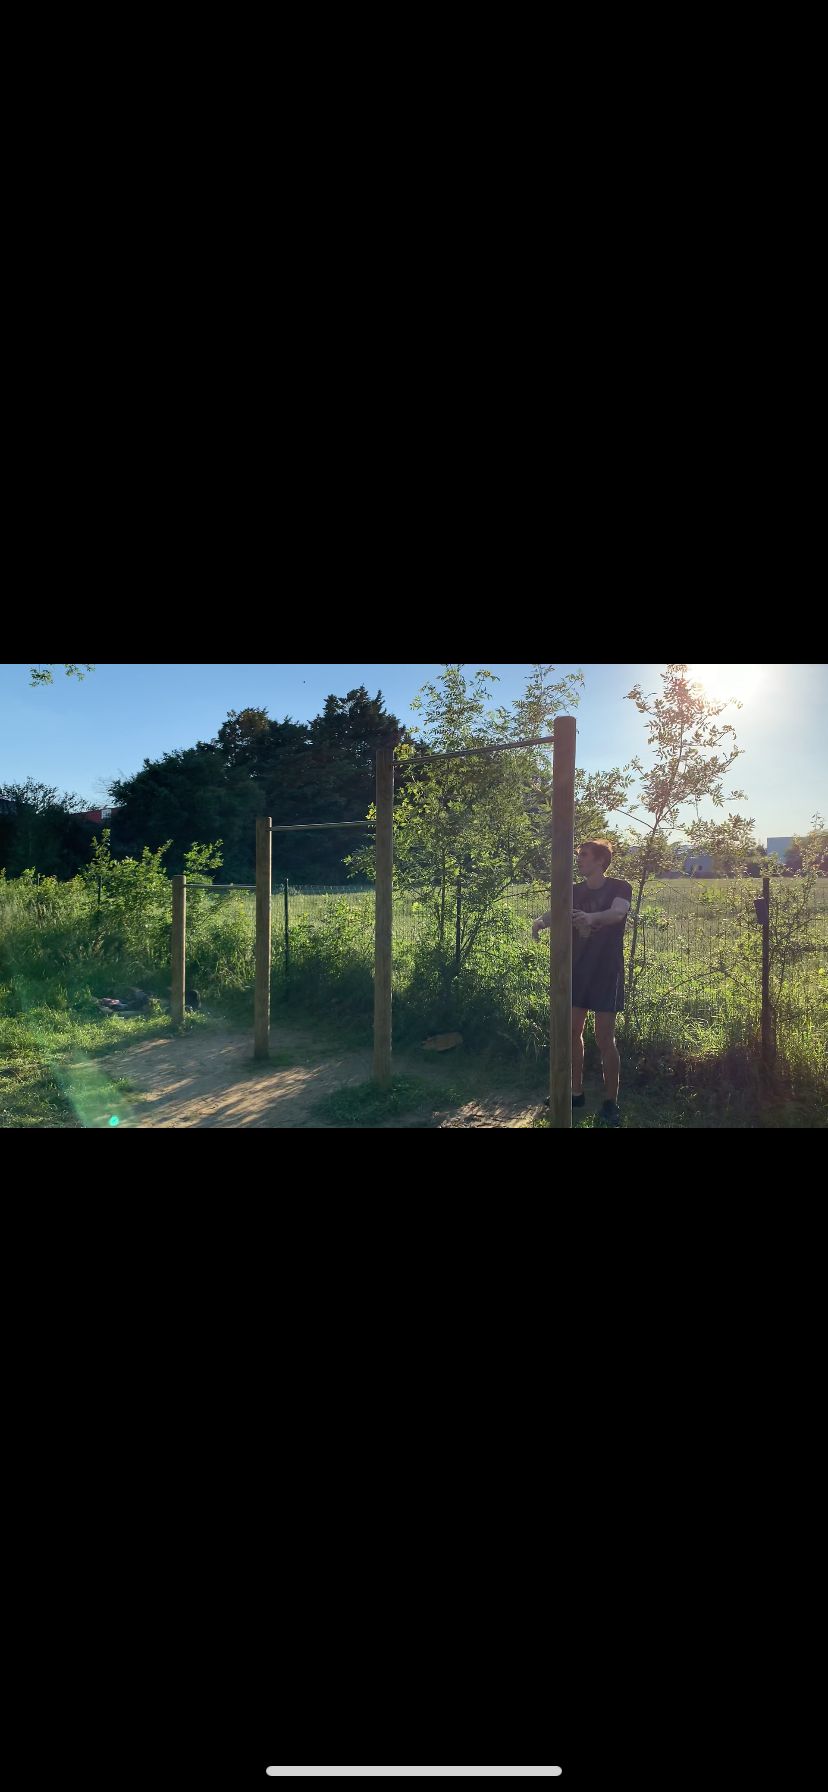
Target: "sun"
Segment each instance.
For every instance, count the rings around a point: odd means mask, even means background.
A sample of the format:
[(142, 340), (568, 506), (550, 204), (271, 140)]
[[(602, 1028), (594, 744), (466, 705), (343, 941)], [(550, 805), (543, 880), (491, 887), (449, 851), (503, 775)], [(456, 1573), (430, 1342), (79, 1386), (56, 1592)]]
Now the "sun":
[(765, 664), (751, 663), (743, 664), (737, 663), (703, 664), (689, 664), (687, 676), (689, 680), (702, 686), (706, 695), (715, 700), (734, 698), (741, 702), (752, 698), (763, 685), (771, 668)]

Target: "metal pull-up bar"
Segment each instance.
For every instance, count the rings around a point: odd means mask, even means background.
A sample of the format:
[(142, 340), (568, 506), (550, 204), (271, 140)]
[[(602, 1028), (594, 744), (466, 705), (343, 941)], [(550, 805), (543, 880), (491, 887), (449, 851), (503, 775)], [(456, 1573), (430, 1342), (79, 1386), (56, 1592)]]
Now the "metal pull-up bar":
[(449, 759), (516, 750), (542, 745), (554, 745), (554, 737), (535, 737), (527, 739), (441, 753), (430, 754), (408, 759), (400, 759), (395, 762), (401, 771), (417, 765), (426, 765)]
[(305, 824), (271, 824), (269, 833), (295, 831), (313, 831), (318, 829), (341, 828), (350, 828), (355, 827), (364, 829), (374, 826), (375, 822), (361, 821), (339, 821), (327, 823)]

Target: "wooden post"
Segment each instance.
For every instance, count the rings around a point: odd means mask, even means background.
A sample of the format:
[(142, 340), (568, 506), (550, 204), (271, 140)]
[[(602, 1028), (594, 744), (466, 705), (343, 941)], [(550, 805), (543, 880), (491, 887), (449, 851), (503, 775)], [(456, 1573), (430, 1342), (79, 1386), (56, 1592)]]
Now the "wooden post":
[(762, 932), (762, 992), (761, 1025), (762, 1064), (764, 1073), (767, 1074), (770, 1068), (772, 1055), (770, 998), (770, 879), (766, 876), (763, 880), (763, 896), (764, 902)]
[(287, 875), (284, 880), (284, 945), (285, 981), (287, 985), (289, 974), (289, 880)]
[(271, 868), (272, 850), (271, 817), (258, 817), (256, 823), (256, 936), (255, 959), (254, 1034), (254, 1059), (265, 1059), (269, 1058), (270, 1038), (271, 919)]
[(462, 891), (462, 873), (458, 870), (456, 900), (456, 930), (455, 953), (455, 976), (459, 976), (461, 963), (461, 940), (462, 936), (461, 919)]
[(574, 791), (576, 748), (576, 720), (571, 717), (557, 717), (554, 723), (550, 929), (550, 1127), (572, 1129), (571, 1088), (572, 1045), (571, 1038), (572, 991), (572, 907), (574, 840)]
[(171, 1017), (175, 1025), (182, 1025), (184, 1020), (186, 971), (186, 877), (182, 873), (172, 877), (171, 987)]
[(393, 825), (394, 765), (393, 747), (384, 747), (377, 750), (376, 767), (376, 848), (374, 1004), (374, 1044), (373, 1075), (380, 1087), (388, 1087), (391, 1077), (392, 1031)]

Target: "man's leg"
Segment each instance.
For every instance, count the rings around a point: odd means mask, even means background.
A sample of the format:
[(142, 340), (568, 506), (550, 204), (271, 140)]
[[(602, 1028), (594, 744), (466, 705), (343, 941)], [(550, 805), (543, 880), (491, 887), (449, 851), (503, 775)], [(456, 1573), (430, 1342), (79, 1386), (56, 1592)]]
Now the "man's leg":
[(587, 1009), (573, 1007), (572, 1012), (572, 1091), (573, 1095), (581, 1095), (583, 1088), (584, 1050), (583, 1032), (586, 1018)]
[(616, 1017), (614, 1012), (595, 1012), (595, 1031), (597, 1044), (601, 1054), (606, 1098), (617, 1103), (620, 1077), (620, 1058), (615, 1039), (615, 1027)]

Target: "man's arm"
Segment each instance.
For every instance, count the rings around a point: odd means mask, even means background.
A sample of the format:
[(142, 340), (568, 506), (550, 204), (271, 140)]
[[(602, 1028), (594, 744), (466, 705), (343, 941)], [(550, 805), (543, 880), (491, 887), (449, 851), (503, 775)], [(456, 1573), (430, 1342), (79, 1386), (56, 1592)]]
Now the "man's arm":
[(616, 897), (608, 910), (593, 912), (585, 917), (590, 928), (603, 927), (623, 923), (630, 908), (630, 902), (623, 898)]
[(535, 919), (532, 925), (532, 934), (533, 940), (537, 940), (540, 932), (548, 928), (551, 923), (551, 911), (547, 911), (545, 914)]

